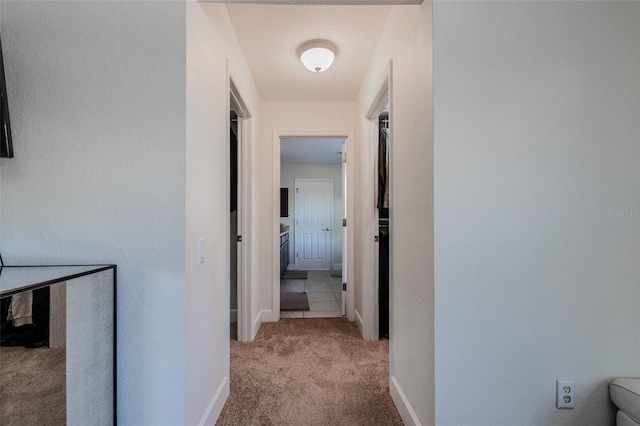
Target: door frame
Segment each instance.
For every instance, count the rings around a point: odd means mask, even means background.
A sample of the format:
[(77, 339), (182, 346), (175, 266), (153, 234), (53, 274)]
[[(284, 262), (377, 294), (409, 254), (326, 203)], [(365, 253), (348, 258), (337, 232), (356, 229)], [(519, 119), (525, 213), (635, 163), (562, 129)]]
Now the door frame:
[[(376, 93), (370, 102), (364, 118), (366, 139), (364, 145), (362, 176), (362, 188), (365, 207), (362, 213), (364, 228), (362, 243), (362, 282), (363, 302), (362, 323), (357, 324), (365, 340), (379, 340), (378, 264), (379, 244), (374, 240), (379, 233), (378, 213), (374, 205), (377, 183), (377, 177), (372, 171), (377, 169), (375, 162), (377, 158), (377, 146), (379, 134), (379, 127), (378, 118), (385, 107), (389, 104), (389, 116), (390, 140), (393, 141), (392, 60), (389, 60), (387, 68), (379, 80)], [(389, 188), (390, 192), (389, 207), (389, 229), (392, 230), (393, 220), (393, 169), (391, 166), (389, 174)], [(390, 258), (389, 273), (389, 296), (390, 316), (389, 321), (391, 325), (393, 288), (392, 284), (393, 272), (393, 263)], [(390, 165), (393, 164), (393, 142), (388, 147)], [(389, 244), (390, 248), (393, 235), (391, 231)]]
[[(279, 209), (280, 179), (280, 160), (281, 138), (343, 138), (347, 147), (347, 152), (353, 152), (354, 134), (352, 130), (336, 129), (328, 129), (320, 130), (316, 129), (300, 130), (275, 129), (272, 135), (273, 156), (272, 163), (273, 168), (272, 199), (273, 216), (271, 246), (273, 251), (272, 264), (272, 321), (280, 321), (280, 278), (279, 269), (280, 262), (279, 253), (280, 215)], [(354, 230), (355, 206), (354, 197), (347, 195), (347, 237), (349, 242), (347, 256), (348, 264), (353, 265), (355, 259), (354, 242), (355, 234)], [(353, 268), (349, 268), (347, 280), (347, 317), (350, 321), (354, 321), (354, 303), (353, 290), (355, 275)], [(348, 194), (353, 194), (355, 183), (351, 173), (347, 175)], [(347, 170), (354, 170), (353, 161), (353, 156), (347, 155)]]
[[(331, 270), (333, 265), (333, 241), (332, 234), (334, 227), (333, 219), (334, 211), (333, 199), (334, 195), (334, 180), (331, 178), (294, 178), (294, 188), (296, 188), (297, 190), (298, 182), (302, 181), (311, 182), (326, 182), (330, 183), (329, 207), (330, 215), (329, 220), (330, 218), (328, 241), (329, 251), (329, 266), (328, 270)], [(298, 208), (297, 210), (298, 195), (297, 191), (294, 191), (294, 232), (295, 236), (294, 243), (294, 253), (298, 252), (298, 241), (299, 236), (297, 228), (298, 226)], [(295, 261), (297, 269), (301, 269), (296, 256)]]
[(348, 200), (351, 195), (348, 193), (347, 168), (347, 150), (346, 141), (343, 141), (341, 149), (342, 153), (341, 164), (341, 188), (342, 192), (341, 207), (341, 223), (337, 226), (341, 226), (342, 272), (341, 314), (346, 316), (348, 295), (347, 294), (345, 283), (348, 276), (348, 270), (353, 267), (347, 263), (349, 260), (347, 255), (350, 245), (353, 245), (353, 239), (349, 245), (346, 223), (348, 210)]
[[(237, 234), (242, 236), (242, 241), (237, 243), (237, 341), (248, 341), (252, 340), (251, 331), (251, 323), (250, 258), (249, 232), (250, 216), (250, 193), (248, 189), (250, 166), (248, 143), (250, 139), (250, 127), (247, 122), (251, 118), (251, 114), (242, 98), (238, 89), (233, 80), (230, 69), (228, 59), (227, 62), (228, 104), (227, 115), (232, 107), (235, 111), (238, 119), (238, 165)], [(226, 304), (230, 310), (230, 301)], [(226, 117), (229, 123), (230, 117)], [(230, 265), (230, 260), (226, 263)], [(231, 274), (227, 274), (228, 279)]]

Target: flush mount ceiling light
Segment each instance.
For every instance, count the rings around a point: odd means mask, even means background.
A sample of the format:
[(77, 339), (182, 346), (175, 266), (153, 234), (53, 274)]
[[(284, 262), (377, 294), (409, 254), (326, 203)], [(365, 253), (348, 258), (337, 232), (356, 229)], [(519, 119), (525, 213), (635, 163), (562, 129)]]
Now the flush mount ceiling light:
[(301, 45), (298, 49), (298, 55), (304, 66), (310, 71), (319, 73), (328, 69), (334, 61), (337, 50), (336, 45), (326, 40), (311, 40)]

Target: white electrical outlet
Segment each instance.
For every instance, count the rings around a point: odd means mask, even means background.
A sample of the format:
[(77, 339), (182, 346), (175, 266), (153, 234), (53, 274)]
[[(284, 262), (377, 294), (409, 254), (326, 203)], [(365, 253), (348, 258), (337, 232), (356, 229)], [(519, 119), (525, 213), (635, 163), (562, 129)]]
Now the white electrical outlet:
[(575, 396), (574, 381), (568, 380), (557, 380), (557, 400), (556, 404), (557, 408), (575, 408)]

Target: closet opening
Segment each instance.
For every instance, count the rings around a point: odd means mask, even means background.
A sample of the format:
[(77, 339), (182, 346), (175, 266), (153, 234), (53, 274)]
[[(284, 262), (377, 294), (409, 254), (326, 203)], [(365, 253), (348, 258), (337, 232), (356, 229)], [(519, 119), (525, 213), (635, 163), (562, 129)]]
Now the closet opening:
[(232, 106), (229, 113), (230, 117), (229, 122), (229, 186), (230, 224), (229, 238), (230, 250), (230, 312), (231, 340), (238, 340), (238, 243), (240, 234), (238, 228), (238, 115)]
[(376, 209), (378, 220), (378, 252), (377, 256), (378, 270), (378, 332), (379, 338), (389, 338), (389, 280), (390, 252), (389, 203), (390, 196), (389, 179), (390, 164), (389, 159), (390, 137), (388, 105), (380, 115), (378, 121), (379, 132), (378, 136), (377, 171)]
[(249, 287), (250, 283), (249, 268), (249, 256), (246, 241), (250, 236), (246, 226), (249, 212), (247, 194), (245, 187), (247, 183), (248, 159), (246, 158), (245, 141), (249, 140), (249, 128), (246, 124), (251, 116), (232, 79), (229, 77), (229, 87), (228, 144), (229, 153), (228, 157), (229, 219), (229, 232), (227, 239), (229, 246), (229, 300), (230, 338), (234, 340), (245, 341), (251, 340), (251, 323), (250, 310), (251, 304)]
[(376, 94), (372, 99), (370, 106), (365, 115), (367, 122), (368, 136), (363, 160), (369, 172), (364, 175), (363, 197), (367, 202), (363, 213), (364, 227), (362, 258), (363, 294), (365, 302), (363, 308), (363, 323), (361, 329), (363, 337), (368, 340), (377, 340), (390, 337), (390, 333), (392, 321), (391, 300), (393, 296), (393, 265), (391, 253), (393, 245), (393, 172), (391, 168), (393, 155), (392, 137), (393, 121), (392, 86), (391, 82), (392, 68), (392, 61), (389, 61), (388, 69), (381, 77)]

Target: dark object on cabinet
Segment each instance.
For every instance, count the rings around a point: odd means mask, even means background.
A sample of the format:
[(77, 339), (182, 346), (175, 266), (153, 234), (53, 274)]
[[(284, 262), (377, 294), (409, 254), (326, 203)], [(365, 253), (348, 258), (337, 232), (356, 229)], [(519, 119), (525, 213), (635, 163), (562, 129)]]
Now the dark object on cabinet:
[(289, 216), (288, 209), (288, 188), (280, 188), (280, 217), (287, 217)]
[(280, 278), (282, 279), (285, 273), (289, 263), (289, 234), (288, 232), (280, 236)]

